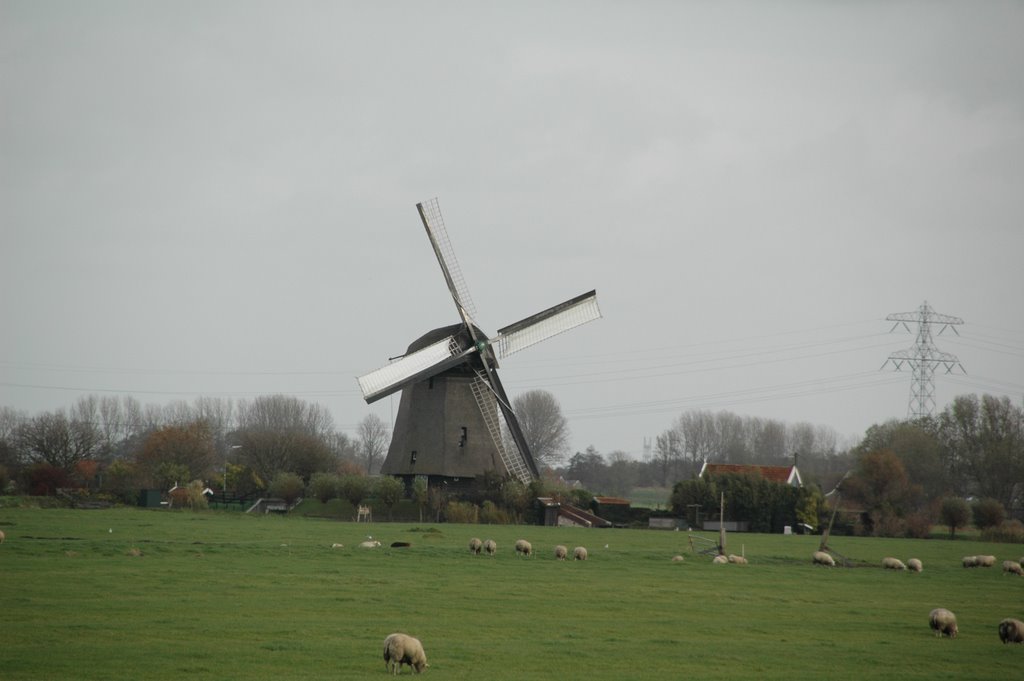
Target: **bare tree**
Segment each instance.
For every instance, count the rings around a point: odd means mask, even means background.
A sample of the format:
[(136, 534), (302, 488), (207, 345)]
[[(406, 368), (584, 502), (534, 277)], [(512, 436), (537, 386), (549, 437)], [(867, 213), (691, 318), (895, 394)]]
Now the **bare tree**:
[(389, 430), (381, 418), (372, 413), (365, 416), (359, 423), (357, 427), (357, 433), (360, 451), (365, 462), (367, 474), (373, 474), (378, 470), (390, 441)]
[(680, 466), (684, 456), (682, 435), (678, 429), (672, 428), (657, 436), (655, 445), (656, 459), (659, 470), (661, 486), (666, 486), (671, 481), (678, 479)]
[(679, 417), (675, 428), (682, 433), (685, 451), (693, 463), (709, 460), (718, 455), (717, 446), (717, 439), (714, 416), (710, 412), (704, 411), (691, 411), (683, 414)]
[(75, 419), (69, 419), (62, 409), (55, 412), (47, 412), (22, 423), (17, 429), (16, 440), (18, 448), (36, 460), (44, 462), (70, 473), (79, 461), (93, 458), (97, 453), (101, 438), (98, 430), (92, 422)]
[(256, 397), (252, 402), (243, 401), (239, 406), (239, 427), (244, 430), (269, 430), (281, 432), (300, 432), (316, 437), (327, 437), (333, 430), (333, 420), (329, 412), (317, 404), (311, 404), (292, 396), (278, 395)]
[(533, 458), (538, 465), (554, 466), (562, 462), (568, 451), (569, 441), (569, 431), (567, 422), (562, 414), (560, 405), (552, 394), (542, 390), (534, 390), (519, 395), (513, 402), (513, 409)]

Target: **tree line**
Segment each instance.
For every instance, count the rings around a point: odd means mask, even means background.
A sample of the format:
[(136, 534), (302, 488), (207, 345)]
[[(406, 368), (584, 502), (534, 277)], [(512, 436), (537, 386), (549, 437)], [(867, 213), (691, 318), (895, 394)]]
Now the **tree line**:
[[(922, 420), (893, 420), (870, 427), (858, 443), (842, 450), (832, 428), (741, 416), (730, 412), (689, 411), (678, 415), (639, 461), (618, 450), (604, 455), (591, 445), (567, 458), (568, 427), (556, 399), (542, 390), (517, 397), (514, 406), (539, 464), (556, 480), (577, 481), (591, 492), (626, 497), (634, 487), (667, 487), (695, 478), (705, 460), (721, 463), (798, 464), (805, 482), (823, 493), (836, 487), (855, 517), (852, 530), (867, 534), (893, 535), (918, 532), (939, 518), (947, 499), (990, 500), (1011, 515), (1021, 515), (1024, 498), (1024, 410), (1005, 397), (966, 395), (956, 397), (939, 415)], [(135, 398), (85, 396), (69, 408), (31, 416), (0, 406), (0, 493), (12, 486), (29, 493), (51, 493), (58, 487), (81, 485), (105, 490), (159, 488), (201, 479), (216, 487), (241, 491), (266, 488), (282, 473), (293, 474), (308, 487), (318, 473), (345, 476), (377, 473), (388, 448), (391, 429), (372, 413), (359, 422), (355, 438), (335, 429), (330, 414), (318, 405), (275, 394), (242, 401), (206, 398), (160, 406), (142, 406)]]
[(373, 473), (380, 469), (391, 431), (377, 415), (369, 414), (359, 423), (355, 438), (335, 429), (331, 415), (323, 407), (290, 396), (272, 395), (236, 402), (226, 399), (200, 398), (191, 403), (177, 402), (162, 406), (140, 404), (134, 397), (82, 396), (69, 408), (29, 416), (8, 407), (0, 407), (0, 493), (13, 485), (25, 493), (52, 494), (56, 488), (81, 486), (109, 491), (147, 488), (167, 489), (174, 484), (200, 479), (220, 488), (243, 491), (266, 488), (279, 473), (294, 473), (308, 481), (315, 472)]

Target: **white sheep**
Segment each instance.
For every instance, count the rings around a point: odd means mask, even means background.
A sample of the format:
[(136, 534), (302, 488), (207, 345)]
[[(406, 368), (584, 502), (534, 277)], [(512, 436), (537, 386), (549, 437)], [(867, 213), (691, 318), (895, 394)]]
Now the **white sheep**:
[(557, 545), (554, 549), (554, 555), (557, 560), (565, 560), (567, 556), (567, 548), (563, 545)]
[(907, 561), (906, 566), (909, 571), (920, 573), (923, 569), (923, 565), (922, 561), (916, 558), (912, 558)]
[(484, 541), (483, 545), (483, 549), (485, 553), (492, 556), (496, 554), (497, 549), (497, 545), (495, 541), (490, 539)]
[(832, 556), (826, 552), (822, 551), (817, 551), (812, 554), (813, 563), (816, 564), (831, 567), (835, 567), (835, 562)]
[(998, 630), (1000, 639), (1004, 644), (1009, 643), (1024, 643), (1024, 623), (1020, 620), (1012, 618), (1006, 618), (1000, 622)]
[(331, 547), (333, 549), (343, 548), (344, 546), (343, 544), (339, 543), (333, 543)]
[(903, 562), (896, 558), (892, 557), (885, 557), (882, 562), (882, 566), (886, 569), (901, 570), (905, 570), (906, 566)]
[(376, 540), (367, 540), (360, 543), (359, 546), (361, 548), (373, 548), (380, 547), (381, 543)]
[(944, 608), (934, 608), (929, 615), (929, 625), (932, 630), (936, 631), (936, 636), (943, 636), (956, 637), (958, 633), (958, 629), (956, 617), (952, 612)]
[(530, 542), (523, 539), (518, 539), (515, 544), (515, 552), (517, 556), (522, 555), (528, 557), (532, 555), (532, 546)]
[(470, 539), (469, 544), (469, 548), (470, 552), (476, 555), (480, 555), (483, 544), (483, 542), (478, 538), (475, 537)]
[(588, 558), (588, 552), (586, 548), (582, 546), (575, 547), (573, 552), (574, 560), (582, 561), (586, 561)]
[(712, 563), (715, 564), (726, 564), (729, 562), (727, 556), (719, 554), (713, 558)]
[(978, 556), (964, 556), (962, 559), (962, 564), (964, 568), (972, 568), (978, 566)]
[(388, 671), (397, 676), (401, 670), (401, 665), (406, 664), (410, 666), (414, 673), (421, 673), (428, 665), (422, 644), (417, 638), (401, 633), (392, 633), (384, 639), (383, 657)]
[(5, 539), (5, 535), (3, 531), (1, 529), (0, 532), (0, 544), (4, 543)]
[(735, 564), (744, 564), (742, 565), (748, 564), (748, 560), (743, 556), (739, 556), (731, 553), (728, 557), (728, 562)]
[(980, 555), (976, 557), (978, 562), (977, 565), (980, 567), (993, 567), (996, 562), (996, 557), (992, 555)]
[(1002, 568), (1004, 572), (1014, 574), (1020, 576), (1024, 576), (1024, 569), (1018, 561), (1007, 560), (1002, 562)]
[(684, 562), (685, 558), (681, 555), (676, 555), (671, 558), (671, 562)]

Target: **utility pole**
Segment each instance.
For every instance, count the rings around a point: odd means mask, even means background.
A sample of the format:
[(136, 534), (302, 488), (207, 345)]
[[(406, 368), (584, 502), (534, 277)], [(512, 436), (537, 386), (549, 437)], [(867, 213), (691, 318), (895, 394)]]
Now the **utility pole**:
[(958, 335), (955, 326), (965, 323), (961, 318), (938, 313), (925, 301), (915, 312), (889, 314), (886, 319), (895, 323), (890, 332), (902, 325), (907, 331), (913, 333), (908, 323), (917, 323), (916, 342), (911, 348), (891, 354), (881, 368), (891, 363), (896, 371), (903, 370), (904, 366), (909, 367), (912, 373), (911, 391), (908, 406), (908, 418), (915, 420), (932, 416), (935, 408), (934, 389), (934, 375), (937, 368), (942, 368), (946, 374), (952, 374), (955, 369), (966, 372), (955, 355), (937, 350), (932, 341), (932, 326), (939, 325), (937, 336), (948, 328)]

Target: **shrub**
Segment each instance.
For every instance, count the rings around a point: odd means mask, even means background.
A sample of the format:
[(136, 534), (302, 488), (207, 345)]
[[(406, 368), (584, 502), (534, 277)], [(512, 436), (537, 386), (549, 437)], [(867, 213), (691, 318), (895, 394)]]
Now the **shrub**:
[(65, 471), (48, 463), (37, 463), (27, 470), (29, 494), (35, 496), (55, 496), (58, 488), (69, 486), (69, 477)]
[(383, 476), (378, 478), (375, 487), (375, 492), (378, 499), (388, 509), (388, 519), (391, 520), (393, 507), (404, 497), (405, 491), (405, 486), (400, 478), (389, 476)]
[(354, 509), (358, 507), (365, 498), (369, 496), (371, 485), (370, 481), (365, 476), (359, 475), (345, 475), (341, 477), (339, 485), (339, 492), (340, 496), (348, 501)]
[(569, 491), (569, 502), (570, 504), (579, 508), (588, 508), (593, 499), (593, 494), (585, 489), (573, 489)]
[(304, 493), (305, 486), (301, 477), (295, 473), (285, 472), (281, 472), (276, 475), (269, 486), (268, 491), (271, 496), (282, 498), (289, 506)]
[(1015, 519), (1004, 521), (997, 526), (987, 528), (981, 532), (982, 539), (987, 541), (1011, 543), (1024, 543), (1024, 523)]
[(970, 510), (965, 500), (957, 497), (948, 497), (943, 500), (940, 508), (939, 517), (941, 524), (947, 525), (950, 530), (950, 538), (954, 538), (956, 528), (966, 526), (970, 518)]
[(493, 501), (487, 500), (483, 502), (479, 515), (481, 524), (499, 524), (504, 525), (513, 523), (511, 517), (505, 510), (500, 508)]
[(338, 496), (340, 479), (339, 476), (332, 474), (320, 472), (312, 474), (308, 490), (309, 495), (319, 500), (320, 502), (325, 504)]
[(974, 525), (981, 530), (997, 527), (1004, 521), (1006, 516), (1004, 508), (1000, 502), (994, 499), (986, 498), (974, 502), (972, 505), (972, 512)]
[(186, 502), (189, 508), (193, 510), (208, 509), (208, 500), (204, 492), (205, 487), (202, 481), (195, 480), (190, 483), (186, 489)]
[(447, 521), (454, 523), (479, 523), (479, 509), (476, 505), (469, 502), (453, 501), (449, 501), (446, 510)]
[(904, 521), (904, 531), (906, 537), (922, 539), (929, 537), (931, 532), (932, 520), (929, 513), (922, 511), (909, 514)]

